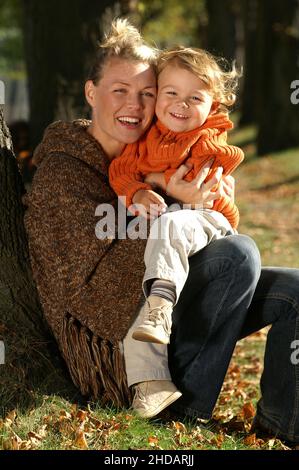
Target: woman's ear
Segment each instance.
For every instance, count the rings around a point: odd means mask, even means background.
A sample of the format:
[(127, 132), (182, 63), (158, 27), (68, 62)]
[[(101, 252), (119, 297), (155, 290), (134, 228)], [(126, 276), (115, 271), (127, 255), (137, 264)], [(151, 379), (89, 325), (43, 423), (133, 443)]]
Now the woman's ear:
[(85, 96), (88, 103), (92, 108), (94, 107), (95, 95), (95, 87), (92, 81), (93, 80), (88, 80), (85, 84)]

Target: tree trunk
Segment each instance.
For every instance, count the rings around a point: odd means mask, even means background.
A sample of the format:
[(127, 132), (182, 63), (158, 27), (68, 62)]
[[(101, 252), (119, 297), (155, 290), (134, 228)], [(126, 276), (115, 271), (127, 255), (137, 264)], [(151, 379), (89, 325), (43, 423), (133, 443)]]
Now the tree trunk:
[(128, 12), (131, 7), (129, 0), (118, 2), (114, 0), (91, 0), (87, 2), (83, 0), (53, 0), (49, 1), (31, 0), (22, 0), (24, 21), (24, 40), (29, 86), (31, 136), (33, 147), (41, 140), (43, 132), (47, 125), (57, 119), (64, 119), (69, 120), (80, 117), (85, 117), (88, 112), (83, 91), (84, 81), (88, 72), (87, 67), (91, 56), (97, 48), (98, 41), (102, 38), (102, 27), (104, 23), (111, 23), (113, 16)]
[(206, 0), (206, 8), (208, 15), (208, 19), (207, 34), (206, 39), (207, 43), (203, 46), (216, 55), (224, 57), (228, 60), (234, 59), (236, 54), (236, 25), (234, 12), (233, 10), (234, 4), (233, 0)]
[(259, 75), (258, 114), (258, 154), (262, 155), (272, 151), (277, 151), (299, 145), (299, 130), (298, 105), (291, 102), (291, 83), (299, 77), (299, 0), (289, 0), (286, 2), (265, 0), (258, 3), (259, 9), (259, 31), (258, 64), (257, 71)]
[(250, 124), (256, 121), (257, 109), (257, 52), (258, 48), (257, 39), (257, 20), (258, 0), (246, 0), (242, 4), (243, 24), (245, 35), (245, 56), (243, 89), (242, 90), (242, 101), (241, 116), (239, 122), (240, 125), (245, 125)]
[(4, 364), (1, 364), (0, 385), (0, 403), (2, 408), (14, 407), (18, 401), (30, 396), (30, 388), (46, 378), (49, 372), (53, 372), (53, 366), (61, 368), (52, 337), (44, 319), (30, 268), (27, 240), (23, 222), (24, 210), (21, 200), (24, 191), (22, 181), (12, 149), (11, 141), (8, 129), (4, 121), (2, 107), (0, 107), (0, 218), (1, 222), (0, 243), (0, 339), (2, 343), (2, 353), (4, 343), (5, 353)]

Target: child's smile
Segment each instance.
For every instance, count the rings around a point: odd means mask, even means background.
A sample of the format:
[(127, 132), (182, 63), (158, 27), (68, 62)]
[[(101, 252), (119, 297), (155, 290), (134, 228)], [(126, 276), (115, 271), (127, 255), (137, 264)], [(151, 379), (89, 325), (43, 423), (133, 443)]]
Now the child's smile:
[(182, 67), (175, 65), (167, 65), (160, 74), (158, 80), (158, 95), (156, 105), (156, 114), (160, 121), (169, 129), (176, 132), (184, 132), (192, 130), (203, 125), (211, 111), (213, 102), (213, 98), (204, 82), (192, 72)]

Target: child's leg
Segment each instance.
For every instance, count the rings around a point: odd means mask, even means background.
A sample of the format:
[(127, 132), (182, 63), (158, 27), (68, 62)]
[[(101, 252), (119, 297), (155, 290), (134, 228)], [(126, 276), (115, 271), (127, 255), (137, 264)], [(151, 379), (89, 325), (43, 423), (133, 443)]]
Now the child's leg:
[(145, 251), (144, 258), (146, 269), (143, 281), (143, 290), (146, 297), (151, 293), (150, 289), (154, 280), (159, 279), (169, 280), (175, 287), (176, 304), (186, 281), (189, 271), (189, 263), (188, 258), (202, 249), (212, 241), (224, 237), (225, 235), (233, 233), (230, 225), (226, 218), (221, 214), (213, 211), (201, 210), (187, 210), (172, 211), (164, 214), (154, 221), (151, 228)]
[(123, 341), (125, 363), (128, 385), (130, 386), (134, 385), (135, 393), (132, 405), (133, 408), (140, 416), (148, 418), (155, 416), (165, 408), (176, 400), (181, 397), (181, 393), (172, 382), (168, 366), (168, 360), (167, 345), (155, 344), (136, 341), (132, 338), (132, 332), (139, 324), (143, 322), (144, 313), (144, 308), (142, 308), (140, 313), (132, 326)]
[(123, 341), (125, 362), (128, 386), (141, 382), (151, 380), (171, 380), (170, 373), (168, 367), (168, 362), (167, 345), (148, 343), (137, 341), (132, 338), (132, 333), (144, 320), (144, 308), (142, 308), (134, 323), (132, 325)]
[(221, 238), (232, 231), (230, 224), (222, 214), (213, 211), (181, 210), (164, 214), (155, 221), (152, 225), (144, 256), (146, 268), (143, 284), (143, 289), (147, 298), (146, 305), (145, 320), (133, 333), (133, 338), (140, 341), (146, 341), (167, 344), (170, 338), (172, 319), (172, 311), (184, 286), (189, 270), (189, 262), (188, 258), (203, 248), (213, 240)]

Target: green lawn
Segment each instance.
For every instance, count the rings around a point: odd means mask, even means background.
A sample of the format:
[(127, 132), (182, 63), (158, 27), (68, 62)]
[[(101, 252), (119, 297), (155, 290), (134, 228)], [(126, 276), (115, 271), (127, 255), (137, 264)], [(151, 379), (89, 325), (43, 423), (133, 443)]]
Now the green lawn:
[[(266, 332), (262, 331), (238, 343), (215, 410), (213, 430), (204, 430), (196, 423), (154, 420), (148, 421), (138, 418), (126, 410), (102, 409), (97, 404), (91, 403), (87, 406), (79, 406), (74, 398), (63, 398), (64, 394), (46, 394), (36, 389), (29, 391), (31, 395), (31, 404), (29, 408), (14, 410), (0, 421), (0, 448), (7, 449), (191, 449), (285, 449), (284, 445), (277, 439), (263, 440), (250, 433), (250, 427), (259, 395), (259, 380), (263, 366), (262, 358), (264, 349)], [(299, 148), (257, 158), (254, 144), (255, 128), (249, 127), (234, 132), (231, 142), (242, 147), (247, 158), (235, 174), (237, 185), (236, 197), (241, 216), (239, 232), (251, 235), (256, 241), (261, 251), (263, 265), (286, 265), (295, 267), (299, 265), (298, 235), (299, 225)]]

